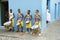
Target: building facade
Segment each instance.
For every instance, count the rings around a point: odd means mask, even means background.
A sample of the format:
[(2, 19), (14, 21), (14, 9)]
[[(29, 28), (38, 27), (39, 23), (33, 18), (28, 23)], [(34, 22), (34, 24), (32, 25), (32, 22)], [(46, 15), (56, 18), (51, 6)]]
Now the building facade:
[[(9, 9), (12, 9), (15, 15), (15, 26), (16, 26), (17, 14), (18, 14), (17, 12), (19, 11), (16, 10), (21, 9), (22, 12), (23, 12), (24, 15), (26, 15), (28, 9), (29, 10), (30, 9), (31, 10), (31, 13), (33, 17), (34, 18), (35, 10), (38, 9), (39, 10), (42, 17), (42, 22), (41, 23), (42, 23), (42, 30), (41, 31), (43, 31), (43, 29), (45, 29), (46, 28), (46, 3), (47, 1), (46, 0), (19, 0), (17, 1), (17, 0), (9, 0)], [(34, 19), (32, 20), (32, 24), (33, 24)], [(43, 4), (45, 4), (43, 5)], [(44, 2), (45, 2), (45, 3)], [(42, 11), (43, 10), (43, 11)]]
[[(46, 12), (47, 6), (50, 11), (51, 17), (51, 22), (55, 21), (55, 20), (60, 18), (60, 0), (6, 0), (8, 2), (8, 10), (12, 9), (15, 15), (15, 19), (14, 17), (15, 21), (15, 26), (14, 26), (16, 30), (16, 22), (17, 18), (18, 14), (17, 16), (18, 12), (18, 11), (16, 10), (21, 9), (22, 12), (25, 16), (27, 12), (27, 10), (29, 10), (30, 8), (31, 12), (31, 13), (34, 19), (35, 10), (38, 9), (40, 12), (41, 17), (42, 15), (41, 27), (42, 25), (41, 31), (43, 32), (46, 28), (47, 27), (46, 22)], [(0, 7), (0, 26), (2, 26), (1, 24), (3, 21), (2, 22), (3, 18), (2, 20), (2, 14), (3, 16), (1, 6)], [(0, 5), (4, 4), (1, 2), (0, 2)], [(5, 0), (1, 0), (1, 1), (5, 1)], [(33, 21), (32, 19), (32, 23), (33, 25)], [(26, 30), (26, 28), (23, 29)], [(1, 4), (1, 3), (2, 3), (3, 4)], [(3, 8), (4, 8), (4, 7), (3, 6)], [(24, 24), (25, 26), (25, 23)], [(2, 27), (0, 27), (0, 28), (1, 28)]]

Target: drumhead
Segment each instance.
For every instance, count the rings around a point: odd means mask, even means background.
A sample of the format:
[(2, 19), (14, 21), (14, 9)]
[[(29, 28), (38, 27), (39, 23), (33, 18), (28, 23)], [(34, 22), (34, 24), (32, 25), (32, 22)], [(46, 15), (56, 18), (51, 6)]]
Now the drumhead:
[(26, 21), (26, 23), (30, 23), (30, 21)]

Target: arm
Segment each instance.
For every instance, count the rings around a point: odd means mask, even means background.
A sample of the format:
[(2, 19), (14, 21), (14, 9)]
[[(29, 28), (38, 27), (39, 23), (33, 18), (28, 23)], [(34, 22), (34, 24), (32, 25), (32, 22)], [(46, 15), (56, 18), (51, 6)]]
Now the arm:
[(31, 21), (32, 19), (32, 14), (31, 16)]
[(14, 12), (13, 14), (13, 18), (15, 18)]
[(24, 15), (22, 13), (22, 15), (24, 19)]
[(35, 18), (36, 14), (34, 17), (34, 22), (36, 20), (36, 16)]
[(22, 13), (23, 21), (24, 19), (24, 15)]
[(40, 16), (39, 14), (40, 20), (42, 20), (41, 14)]
[(24, 17), (24, 21), (25, 19), (27, 15)]

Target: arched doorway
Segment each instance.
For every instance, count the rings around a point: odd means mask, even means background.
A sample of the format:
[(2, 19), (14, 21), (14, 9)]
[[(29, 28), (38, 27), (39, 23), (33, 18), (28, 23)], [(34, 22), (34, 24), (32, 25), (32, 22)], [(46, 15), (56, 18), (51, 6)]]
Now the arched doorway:
[(58, 2), (58, 16), (60, 19), (60, 2)]

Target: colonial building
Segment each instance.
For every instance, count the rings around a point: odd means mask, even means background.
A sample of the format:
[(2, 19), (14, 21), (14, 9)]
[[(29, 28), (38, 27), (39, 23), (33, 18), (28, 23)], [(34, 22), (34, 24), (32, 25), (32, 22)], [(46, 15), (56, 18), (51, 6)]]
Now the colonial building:
[[(31, 12), (31, 13), (34, 19), (35, 10), (38, 9), (40, 12), (41, 17), (42, 15), (42, 19), (41, 23), (42, 27), (41, 31), (43, 32), (46, 28), (46, 15), (47, 11), (46, 13), (47, 6), (50, 11), (51, 17), (51, 22), (52, 22), (60, 18), (60, 0), (0, 0), (0, 30), (1, 29), (2, 29), (1, 25), (2, 26), (4, 22), (8, 21), (9, 20), (8, 16), (9, 18), (8, 13), (9, 15), (9, 10), (12, 9), (15, 15), (15, 26), (14, 26), (16, 30), (16, 26), (17, 14), (18, 11), (16, 10), (21, 9), (22, 12), (25, 16), (27, 12), (27, 10), (29, 10), (30, 8)], [(32, 19), (32, 23), (33, 25), (33, 21)], [(24, 27), (24, 29), (25, 29), (25, 28)]]

